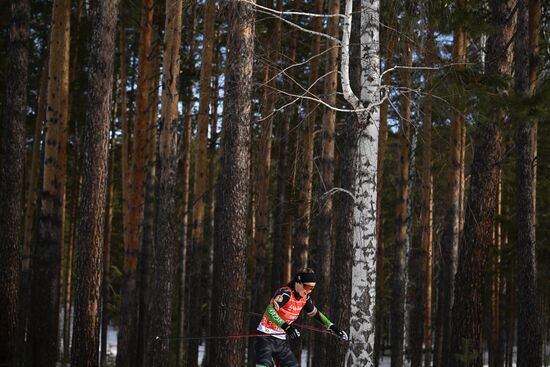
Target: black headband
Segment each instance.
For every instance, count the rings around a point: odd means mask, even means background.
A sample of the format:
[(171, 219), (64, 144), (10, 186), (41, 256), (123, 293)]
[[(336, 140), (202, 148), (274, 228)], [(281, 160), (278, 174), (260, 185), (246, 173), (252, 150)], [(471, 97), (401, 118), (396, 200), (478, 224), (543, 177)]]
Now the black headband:
[(297, 282), (304, 283), (316, 283), (316, 278), (315, 273), (311, 272), (302, 272), (297, 274), (295, 279)]

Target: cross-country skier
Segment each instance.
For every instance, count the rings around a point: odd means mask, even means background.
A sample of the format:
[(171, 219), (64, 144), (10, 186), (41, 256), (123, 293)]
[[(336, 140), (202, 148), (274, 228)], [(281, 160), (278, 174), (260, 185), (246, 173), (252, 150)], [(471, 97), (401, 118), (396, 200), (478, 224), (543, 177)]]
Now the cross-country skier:
[(312, 269), (306, 268), (299, 271), (291, 282), (277, 290), (266, 309), (257, 330), (263, 333), (273, 335), (269, 337), (256, 337), (255, 344), (255, 353), (256, 367), (272, 367), (274, 359), (278, 361), (281, 367), (300, 367), (296, 357), (292, 352), (286, 339), (294, 339), (300, 337), (300, 331), (291, 324), (298, 318), (302, 309), (311, 317), (318, 321), (338, 337), (347, 340), (346, 332), (338, 328), (323, 314), (318, 310), (310, 299), (310, 294), (316, 285), (316, 276)]

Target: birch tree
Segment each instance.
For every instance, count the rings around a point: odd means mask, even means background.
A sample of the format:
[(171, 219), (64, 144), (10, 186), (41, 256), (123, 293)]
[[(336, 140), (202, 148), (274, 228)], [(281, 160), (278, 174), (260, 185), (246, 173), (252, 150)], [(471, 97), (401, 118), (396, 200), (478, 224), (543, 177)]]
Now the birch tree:
[(376, 285), (376, 235), (375, 231), (376, 215), (376, 182), (380, 93), (379, 44), (379, 12), (380, 4), (378, 0), (363, 0), (361, 4), (361, 66), (362, 70), (361, 81), (361, 100), (351, 90), (349, 79), (349, 42), (353, 5), (352, 0), (346, 0), (343, 36), (342, 41), (342, 59), (341, 63), (342, 85), (344, 96), (356, 112), (358, 119), (355, 165), (356, 170), (354, 196), (355, 200), (353, 234), (354, 238), (353, 253), (350, 331), (351, 344), (345, 362), (345, 366), (371, 366), (375, 363), (373, 359), (374, 341), (374, 320)]

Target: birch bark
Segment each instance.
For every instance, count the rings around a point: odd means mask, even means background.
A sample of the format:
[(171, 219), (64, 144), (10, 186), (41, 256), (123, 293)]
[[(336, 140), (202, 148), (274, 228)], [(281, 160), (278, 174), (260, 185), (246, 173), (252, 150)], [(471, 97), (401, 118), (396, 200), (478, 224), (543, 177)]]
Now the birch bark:
[[(362, 81), (361, 100), (351, 91), (349, 80), (349, 42), (353, 5), (352, 0), (346, 0), (341, 70), (342, 74), (342, 86), (345, 98), (352, 105), (358, 117), (355, 166), (356, 170), (354, 196), (355, 203), (353, 233), (354, 239), (353, 252), (350, 333), (351, 343), (345, 362), (345, 366), (374, 366), (373, 354), (374, 348), (374, 317), (376, 285), (376, 183), (380, 97), (379, 36), (379, 10), (380, 4), (378, 0), (363, 0), (361, 4), (361, 55)], [(364, 103), (368, 104), (366, 108), (362, 107)]]

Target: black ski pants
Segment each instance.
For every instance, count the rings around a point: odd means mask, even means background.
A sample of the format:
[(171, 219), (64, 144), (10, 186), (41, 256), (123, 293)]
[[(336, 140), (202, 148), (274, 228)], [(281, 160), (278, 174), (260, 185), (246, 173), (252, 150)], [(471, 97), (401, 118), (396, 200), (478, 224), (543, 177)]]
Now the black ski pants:
[(298, 367), (300, 366), (294, 354), (293, 354), (287, 341), (273, 337), (255, 337), (255, 356), (256, 366), (274, 367), (273, 360), (277, 361), (279, 367)]

